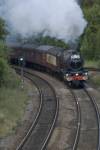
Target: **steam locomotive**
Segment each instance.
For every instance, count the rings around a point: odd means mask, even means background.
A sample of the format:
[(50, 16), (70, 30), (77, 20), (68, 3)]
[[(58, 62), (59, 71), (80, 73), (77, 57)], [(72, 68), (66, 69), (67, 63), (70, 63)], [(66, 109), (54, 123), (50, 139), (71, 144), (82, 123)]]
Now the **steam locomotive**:
[(23, 58), (24, 62), (27, 64), (33, 65), (35, 68), (39, 68), (42, 70), (44, 70), (55, 73), (55, 74), (61, 78), (66, 82), (71, 85), (79, 86), (84, 84), (82, 83), (88, 79), (88, 74), (87, 70), (85, 70), (83, 66), (84, 62), (82, 57), (80, 53), (78, 51), (74, 50), (68, 50), (58, 47), (47, 45), (36, 46), (27, 44), (22, 45), (18, 44), (13, 44), (15, 45), (10, 45), (10, 46), (13, 50), (10, 56), (12, 62), (18, 62), (20, 58)]

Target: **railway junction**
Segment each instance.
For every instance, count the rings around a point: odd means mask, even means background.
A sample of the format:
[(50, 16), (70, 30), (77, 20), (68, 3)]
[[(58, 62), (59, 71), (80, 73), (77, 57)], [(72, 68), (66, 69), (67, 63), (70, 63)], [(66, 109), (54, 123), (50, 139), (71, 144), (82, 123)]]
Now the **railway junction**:
[[(31, 101), (28, 105), (26, 109), (26, 113), (22, 122), (22, 126), (18, 127), (16, 135), (10, 136), (5, 140), (1, 139), (1, 149), (18, 150), (38, 150), (42, 149), (53, 150), (66, 150), (64, 149), (73, 150), (99, 150), (100, 146), (99, 139), (100, 135), (100, 120), (99, 116), (100, 108), (100, 101), (99, 103), (100, 96), (99, 91), (93, 88), (87, 84), (85, 89), (72, 89), (68, 87), (61, 81), (60, 81), (54, 77), (50, 76), (50, 75), (28, 69), (24, 70), (24, 79), (25, 81), (29, 80), (30, 84), (34, 85), (35, 89), (35, 93), (33, 90), (33, 96)], [(17, 72), (21, 72), (17, 70)], [(8, 141), (11, 140), (11, 142)]]
[(13, 0), (0, 0), (0, 150), (100, 150), (100, 0), (62, 0), (48, 0), (44, 1), (38, 0), (21, 1)]

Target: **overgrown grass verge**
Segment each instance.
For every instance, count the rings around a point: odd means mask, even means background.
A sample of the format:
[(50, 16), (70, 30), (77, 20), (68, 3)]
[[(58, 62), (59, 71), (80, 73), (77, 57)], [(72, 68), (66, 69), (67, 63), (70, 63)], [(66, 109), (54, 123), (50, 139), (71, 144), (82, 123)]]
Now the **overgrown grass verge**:
[[(90, 81), (95, 85), (98, 87), (100, 87), (100, 73), (94, 73), (96, 72), (92, 73), (93, 74), (89, 73), (91, 74), (90, 77)], [(85, 67), (95, 68), (99, 68), (100, 70), (100, 61), (97, 61), (93, 60), (95, 61), (91, 60), (86, 60), (85, 63)]]
[(86, 60), (85, 63), (85, 65), (83, 66), (87, 67), (100, 68), (100, 62), (99, 61), (91, 60)]
[(94, 84), (99, 87), (100, 87), (100, 74), (98, 75), (92, 76), (90, 79), (92, 83), (93, 81), (93, 85)]
[(33, 91), (32, 87), (29, 83), (25, 82), (24, 84), (25, 84), (23, 89), (21, 89), (20, 81), (21, 81), (20, 77), (17, 75), (16, 75), (15, 71), (11, 69), (12, 73), (11, 73), (6, 87), (5, 85), (0, 87), (0, 138), (2, 138), (10, 134), (12, 134), (14, 133), (16, 128), (22, 119), (23, 115), (24, 115), (27, 104), (30, 99), (29, 96), (29, 92), (31, 92)]

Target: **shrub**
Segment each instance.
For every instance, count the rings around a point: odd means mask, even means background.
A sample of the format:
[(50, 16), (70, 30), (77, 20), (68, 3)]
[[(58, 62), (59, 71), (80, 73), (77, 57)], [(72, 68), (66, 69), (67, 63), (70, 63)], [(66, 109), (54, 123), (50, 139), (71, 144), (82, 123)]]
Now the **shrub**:
[(17, 87), (19, 85), (20, 81), (18, 78), (18, 77), (13, 69), (11, 69), (7, 62), (7, 61), (2, 58), (0, 58), (0, 86), (4, 86), (8, 87), (13, 88)]
[(6, 45), (4, 41), (0, 40), (0, 58), (8, 59), (9, 53), (11, 51)]
[(0, 58), (0, 86), (4, 84), (8, 73), (8, 65), (6, 61), (7, 60), (5, 60), (2, 58)]

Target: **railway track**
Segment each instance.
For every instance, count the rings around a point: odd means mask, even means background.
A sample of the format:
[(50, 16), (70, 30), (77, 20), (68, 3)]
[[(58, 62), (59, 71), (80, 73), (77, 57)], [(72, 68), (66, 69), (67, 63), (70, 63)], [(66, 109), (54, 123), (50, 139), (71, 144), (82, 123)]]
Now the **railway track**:
[(73, 90), (69, 88), (70, 92), (71, 92), (72, 96), (75, 101), (77, 113), (77, 120), (76, 118), (77, 122), (77, 126), (76, 130), (75, 134), (76, 132), (74, 143), (72, 147), (72, 150), (76, 150), (77, 148), (78, 143), (80, 135), (81, 121), (81, 110), (79, 102)]
[(72, 95), (73, 95), (77, 105), (77, 115), (78, 113), (77, 122), (77, 129), (75, 138), (74, 143), (72, 149), (75, 150), (100, 150), (100, 117), (99, 110), (95, 101), (90, 94), (86, 88), (78, 90), (71, 90)]
[[(21, 142), (16, 149), (17, 150), (42, 150), (46, 149), (46, 147), (50, 138), (51, 135), (55, 126), (56, 120), (57, 120), (58, 112), (58, 100), (56, 96), (56, 94), (53, 88), (47, 81), (43, 79), (38, 76), (34, 75), (35, 74), (28, 72), (25, 68), (24, 72), (24, 76), (30, 80), (38, 87), (40, 94), (41, 99), (41, 103), (40, 106), (39, 111), (29, 130), (22, 141)], [(17, 72), (19, 72), (19, 70), (17, 67)]]
[[(72, 147), (71, 150), (99, 150), (100, 148), (100, 118), (99, 111), (97, 105), (95, 101), (89, 93), (85, 87), (84, 89), (76, 90), (71, 90), (70, 88), (71, 94), (72, 94), (74, 99), (75, 99), (77, 111), (77, 128), (75, 133), (75, 139)], [(32, 145), (36, 145), (36, 143), (37, 139), (36, 141), (33, 137), (33, 135), (35, 131), (35, 127), (37, 126), (37, 119), (36, 122), (31, 128), (29, 132), (23, 140), (19, 146), (16, 150), (38, 150), (38, 148), (37, 147), (33, 147)], [(31, 76), (31, 79), (34, 77), (35, 80), (32, 81), (37, 85), (40, 84), (41, 84), (41, 86), (39, 88), (41, 94), (41, 89), (44, 90), (45, 95), (42, 92), (41, 97), (43, 97), (42, 94), (45, 96), (50, 98), (52, 96), (48, 95), (51, 92), (49, 91), (46, 93), (45, 89), (47, 89), (44, 85), (44, 89), (41, 88), (43, 88), (40, 79), (39, 78), (37, 82), (36, 79), (35, 78), (36, 76), (30, 73), (26, 71), (25, 70), (25, 74), (26, 78), (27, 76)], [(42, 150), (46, 148), (48, 141), (48, 140), (50, 136), (47, 136), (47, 140), (45, 137), (45, 141), (43, 145), (42, 143), (43, 147), (38, 144), (39, 150), (41, 149)], [(31, 139), (35, 140), (35, 142), (33, 144)], [(97, 69), (91, 70), (95, 71), (99, 71)], [(42, 141), (38, 142), (37, 143), (41, 143), (41, 142)], [(30, 131), (33, 130), (33, 133)], [(39, 136), (34, 135), (37, 137)], [(41, 121), (43, 121), (42, 118)], [(43, 135), (43, 133), (40, 134)], [(47, 135), (51, 135), (51, 133), (50, 134)], [(51, 132), (53, 131), (49, 131)], [(32, 134), (32, 138), (31, 136)], [(29, 146), (30, 144), (31, 146)], [(38, 81), (38, 84), (37, 83)], [(57, 112), (56, 113), (57, 115)]]

